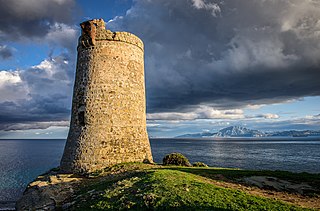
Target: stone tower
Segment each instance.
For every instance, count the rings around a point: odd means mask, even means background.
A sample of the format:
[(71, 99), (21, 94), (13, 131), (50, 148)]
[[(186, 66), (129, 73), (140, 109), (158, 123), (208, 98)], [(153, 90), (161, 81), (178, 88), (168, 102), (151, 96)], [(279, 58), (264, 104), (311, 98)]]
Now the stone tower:
[(152, 158), (150, 146), (146, 129), (146, 110), (144, 76), (144, 53), (142, 41), (136, 36), (127, 32), (113, 32), (105, 29), (105, 22), (101, 19), (96, 19), (80, 23), (82, 30), (82, 34), (79, 39), (78, 50), (77, 66), (73, 97), (71, 122), (67, 141), (61, 163), (61, 170), (65, 172), (76, 173), (88, 173), (117, 163), (126, 162), (152, 162)]

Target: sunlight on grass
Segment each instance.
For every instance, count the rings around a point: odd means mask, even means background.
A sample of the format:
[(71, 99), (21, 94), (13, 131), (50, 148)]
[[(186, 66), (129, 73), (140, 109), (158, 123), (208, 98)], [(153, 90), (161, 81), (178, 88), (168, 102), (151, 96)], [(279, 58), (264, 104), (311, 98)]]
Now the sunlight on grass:
[(96, 193), (94, 196), (91, 191), (83, 196), (89, 199), (79, 203), (74, 210), (108, 210), (106, 209), (117, 210), (129, 209), (138, 210), (164, 210), (168, 209), (183, 210), (275, 210), (305, 210), (305, 209), (293, 206), (279, 201), (250, 195), (241, 191), (218, 187), (210, 183), (203, 177), (183, 171), (192, 168), (180, 168), (176, 170), (170, 169), (154, 169), (144, 170), (113, 182), (107, 181), (97, 184), (93, 187)]

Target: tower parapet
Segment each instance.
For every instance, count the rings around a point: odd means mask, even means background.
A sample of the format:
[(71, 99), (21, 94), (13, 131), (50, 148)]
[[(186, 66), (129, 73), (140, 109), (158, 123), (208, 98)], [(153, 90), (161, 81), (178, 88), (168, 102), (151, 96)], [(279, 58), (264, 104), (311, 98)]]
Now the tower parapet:
[(106, 30), (104, 21), (101, 19), (95, 19), (93, 20), (81, 23), (80, 25), (82, 29), (82, 34), (79, 40), (79, 43), (78, 48), (81, 47), (88, 47), (96, 45), (96, 41), (117, 41), (135, 45), (141, 49), (143, 52), (144, 48), (143, 43), (137, 36), (128, 32), (113, 32), (109, 30)]
[(146, 109), (144, 75), (144, 61), (143, 42), (136, 36), (127, 32), (113, 32), (105, 29), (105, 22), (101, 19), (95, 19), (80, 24), (82, 30), (82, 34), (79, 39), (78, 48), (77, 66), (72, 105), (72, 112), (69, 132), (63, 156), (61, 162), (61, 170), (65, 172), (80, 173), (88, 173), (117, 163), (126, 162), (152, 162), (152, 158), (150, 146), (146, 129)]

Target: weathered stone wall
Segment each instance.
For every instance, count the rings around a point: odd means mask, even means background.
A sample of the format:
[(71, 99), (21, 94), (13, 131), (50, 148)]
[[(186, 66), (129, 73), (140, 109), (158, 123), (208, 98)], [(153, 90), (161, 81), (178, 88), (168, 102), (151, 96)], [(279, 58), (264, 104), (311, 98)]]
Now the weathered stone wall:
[(66, 172), (81, 173), (91, 172), (117, 163), (126, 162), (140, 162), (147, 161), (152, 162), (152, 158), (150, 146), (146, 129), (146, 116), (144, 74), (144, 60), (143, 43), (139, 38), (132, 34), (125, 32), (112, 32), (105, 29), (103, 20), (99, 19), (81, 23), (82, 35), (79, 40), (78, 51), (77, 68), (72, 107), (72, 114), (69, 133), (63, 156), (61, 163), (61, 169)]

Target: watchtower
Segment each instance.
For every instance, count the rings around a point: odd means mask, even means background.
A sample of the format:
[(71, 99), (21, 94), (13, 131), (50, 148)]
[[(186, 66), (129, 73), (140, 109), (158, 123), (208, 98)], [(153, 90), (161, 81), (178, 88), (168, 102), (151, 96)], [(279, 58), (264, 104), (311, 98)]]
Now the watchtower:
[(80, 24), (82, 31), (77, 48), (78, 52), (77, 65), (72, 104), (72, 112), (69, 132), (61, 163), (61, 170), (65, 172), (80, 173), (87, 173), (115, 164), (123, 162), (152, 162), (152, 158), (150, 146), (146, 129), (146, 109), (144, 75), (144, 55), (143, 42), (136, 36), (127, 32), (113, 32), (105, 29), (105, 22), (101, 19), (94, 19)]

